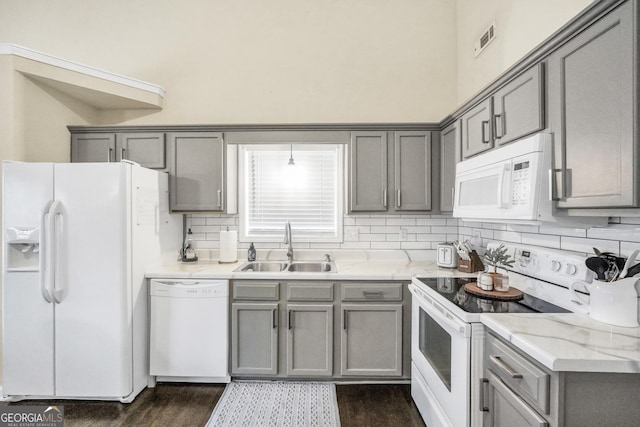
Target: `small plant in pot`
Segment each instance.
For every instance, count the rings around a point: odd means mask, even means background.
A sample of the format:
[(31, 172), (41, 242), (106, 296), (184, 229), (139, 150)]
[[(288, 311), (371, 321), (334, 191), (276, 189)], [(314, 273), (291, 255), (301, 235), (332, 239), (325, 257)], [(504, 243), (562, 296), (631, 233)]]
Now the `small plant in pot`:
[(513, 267), (514, 261), (507, 252), (508, 250), (504, 244), (500, 244), (497, 248), (489, 249), (485, 252), (484, 258), (487, 265), (493, 267), (493, 271), (488, 273), (492, 276), (493, 287), (497, 290), (505, 291), (508, 290), (508, 286), (502, 286), (502, 275), (496, 271), (498, 267)]

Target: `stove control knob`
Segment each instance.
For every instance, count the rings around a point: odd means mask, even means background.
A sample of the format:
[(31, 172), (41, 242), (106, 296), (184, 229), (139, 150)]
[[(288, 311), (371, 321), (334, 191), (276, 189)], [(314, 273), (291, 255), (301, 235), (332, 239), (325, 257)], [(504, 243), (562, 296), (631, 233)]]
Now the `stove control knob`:
[(577, 269), (576, 265), (572, 264), (567, 264), (565, 270), (567, 275), (575, 275), (577, 271)]
[(551, 270), (554, 272), (559, 272), (561, 268), (561, 264), (560, 262), (556, 260), (552, 260), (551, 263)]

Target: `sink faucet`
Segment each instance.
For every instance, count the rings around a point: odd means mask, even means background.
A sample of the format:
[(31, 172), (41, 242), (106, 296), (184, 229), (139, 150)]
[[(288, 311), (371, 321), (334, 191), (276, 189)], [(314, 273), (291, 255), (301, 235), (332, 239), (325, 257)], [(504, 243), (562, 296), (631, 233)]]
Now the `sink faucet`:
[(288, 244), (287, 257), (289, 262), (293, 262), (294, 255), (292, 243), (292, 239), (291, 226), (290, 221), (287, 221), (285, 225), (284, 239), (283, 243)]

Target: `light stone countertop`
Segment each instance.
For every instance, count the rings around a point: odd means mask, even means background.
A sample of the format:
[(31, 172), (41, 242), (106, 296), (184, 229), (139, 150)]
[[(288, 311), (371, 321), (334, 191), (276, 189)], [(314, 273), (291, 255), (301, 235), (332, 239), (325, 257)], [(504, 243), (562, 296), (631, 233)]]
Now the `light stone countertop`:
[(481, 322), (497, 334), (553, 371), (596, 372), (640, 373), (640, 327), (630, 328), (613, 326), (593, 320), (588, 315), (573, 313), (539, 314), (528, 314), (489, 313), (481, 315)]
[[(469, 277), (477, 274), (462, 273), (455, 269), (441, 268), (437, 266), (435, 260), (429, 259), (429, 255), (418, 257), (404, 251), (343, 251), (302, 251), (296, 252), (295, 261), (323, 260), (325, 252), (329, 252), (336, 266), (337, 272), (333, 273), (299, 272), (233, 272), (244, 263), (244, 259), (232, 264), (221, 264), (215, 259), (199, 260), (193, 263), (184, 263), (180, 262), (170, 263), (150, 268), (146, 273), (147, 278), (207, 279), (243, 279), (304, 280), (372, 280), (381, 281), (388, 280), (401, 281), (410, 280), (414, 275), (436, 277)], [(277, 260), (286, 260), (285, 252), (281, 250), (274, 250), (258, 254), (258, 260), (272, 261)]]

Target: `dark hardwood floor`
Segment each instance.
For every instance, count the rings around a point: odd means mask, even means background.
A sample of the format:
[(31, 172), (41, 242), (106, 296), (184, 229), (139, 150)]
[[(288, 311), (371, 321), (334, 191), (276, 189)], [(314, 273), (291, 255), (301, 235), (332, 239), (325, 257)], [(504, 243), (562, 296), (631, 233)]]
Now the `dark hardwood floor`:
[[(162, 383), (153, 388), (146, 389), (130, 404), (100, 401), (71, 401), (67, 400), (49, 401), (22, 401), (10, 405), (55, 405), (64, 406), (66, 427), (163, 426), (179, 427), (204, 426), (209, 418), (224, 389), (224, 385), (178, 384)], [(425, 426), (411, 397), (409, 385), (359, 385), (336, 385), (341, 425), (345, 427), (376, 426)]]

